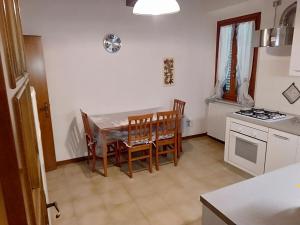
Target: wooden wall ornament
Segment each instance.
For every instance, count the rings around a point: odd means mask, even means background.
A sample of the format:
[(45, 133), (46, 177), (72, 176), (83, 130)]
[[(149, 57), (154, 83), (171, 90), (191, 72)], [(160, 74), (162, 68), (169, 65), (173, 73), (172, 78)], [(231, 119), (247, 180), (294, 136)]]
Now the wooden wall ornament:
[(174, 59), (172, 58), (165, 58), (164, 61), (164, 85), (165, 85), (169, 86), (174, 85)]

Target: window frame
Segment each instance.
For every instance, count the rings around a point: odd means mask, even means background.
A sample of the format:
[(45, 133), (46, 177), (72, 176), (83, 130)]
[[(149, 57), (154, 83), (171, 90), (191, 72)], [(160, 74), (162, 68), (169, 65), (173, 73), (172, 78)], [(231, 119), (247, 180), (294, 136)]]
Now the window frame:
[[(257, 13), (250, 14), (223, 20), (217, 22), (217, 28), (216, 49), (215, 70), (215, 86), (217, 81), (218, 63), (219, 49), (220, 31), (221, 27), (229, 25), (232, 25), (245, 22), (254, 21), (255, 23), (255, 30), (259, 30), (260, 29), (261, 21), (261, 12), (257, 12)], [(258, 47), (255, 47), (253, 53), (253, 61), (252, 66), (251, 77), (249, 87), (249, 94), (253, 99), (254, 97), (255, 90), (256, 74), (257, 69), (258, 51)], [(224, 100), (227, 100), (236, 102), (237, 101), (236, 86), (232, 91), (231, 89), (230, 93), (226, 93), (222, 96)], [(235, 83), (236, 77), (236, 71), (235, 72), (235, 76), (231, 76), (230, 80), (235, 82), (232, 83)], [(234, 49), (232, 50), (236, 50), (238, 49)], [(236, 70), (235, 68), (233, 69)]]

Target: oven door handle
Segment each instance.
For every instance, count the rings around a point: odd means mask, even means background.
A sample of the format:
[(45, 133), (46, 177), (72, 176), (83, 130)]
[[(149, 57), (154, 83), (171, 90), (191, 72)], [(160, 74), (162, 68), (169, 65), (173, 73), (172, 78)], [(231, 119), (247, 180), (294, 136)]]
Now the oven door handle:
[(274, 137), (284, 140), (288, 141), (290, 139), (288, 137), (280, 136), (282, 135), (273, 134)]

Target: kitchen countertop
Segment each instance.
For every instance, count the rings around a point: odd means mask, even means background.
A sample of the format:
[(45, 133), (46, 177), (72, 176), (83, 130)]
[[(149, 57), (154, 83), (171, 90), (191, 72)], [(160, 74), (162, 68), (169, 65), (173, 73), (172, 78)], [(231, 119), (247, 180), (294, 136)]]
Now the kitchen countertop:
[(299, 116), (291, 115), (287, 114), (290, 118), (273, 122), (269, 122), (261, 120), (256, 119), (249, 117), (233, 113), (228, 114), (229, 117), (258, 125), (264, 126), (265, 127), (270, 128), (281, 131), (300, 136), (300, 120)]
[(300, 225), (300, 164), (295, 164), (290, 166), (241, 182), (201, 196), (201, 202), (215, 214), (225, 222), (228, 224), (247, 225)]

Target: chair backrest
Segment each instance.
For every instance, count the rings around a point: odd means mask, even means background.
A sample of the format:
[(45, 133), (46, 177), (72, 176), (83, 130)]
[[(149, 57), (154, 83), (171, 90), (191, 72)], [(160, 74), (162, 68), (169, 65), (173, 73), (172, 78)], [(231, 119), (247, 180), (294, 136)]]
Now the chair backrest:
[(157, 140), (161, 138), (175, 138), (177, 137), (178, 127), (178, 112), (176, 111), (168, 111), (164, 112), (159, 112), (157, 113), (156, 130), (156, 138)]
[(184, 115), (184, 111), (186, 102), (176, 99), (174, 99), (173, 110), (173, 111), (177, 111), (179, 114), (179, 115), (183, 116)]
[(88, 143), (87, 144), (93, 140), (93, 136), (89, 121), (89, 119), (87, 113), (86, 113), (81, 110), (80, 109), (81, 114), (84, 127), (84, 130), (86, 137)]
[(128, 130), (128, 141), (129, 145), (133, 145), (135, 143), (146, 143), (152, 141), (152, 126), (153, 114), (144, 114), (146, 115), (129, 116), (128, 119), (129, 123)]

